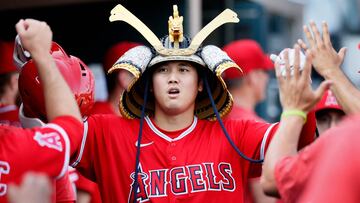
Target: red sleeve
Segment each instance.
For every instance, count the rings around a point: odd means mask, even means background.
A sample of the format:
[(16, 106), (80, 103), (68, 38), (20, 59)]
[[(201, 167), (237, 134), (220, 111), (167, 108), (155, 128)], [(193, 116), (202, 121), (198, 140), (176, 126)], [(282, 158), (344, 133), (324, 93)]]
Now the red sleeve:
[(63, 176), (67, 170), (69, 159), (70, 145), (69, 136), (80, 133), (82, 130), (81, 123), (71, 117), (59, 117), (52, 122), (42, 127), (30, 129), (25, 129), (10, 127), (0, 127), (0, 159), (9, 169), (6, 175), (2, 175), (1, 179), (9, 182), (18, 181), (24, 173), (30, 170), (35, 172), (44, 173), (53, 178), (57, 177), (58, 178)]
[(75, 182), (77, 190), (80, 190), (91, 194), (92, 193), (96, 190), (97, 190), (97, 184), (87, 179), (79, 173), (77, 174), (78, 176), (78, 180)]
[[(300, 136), (299, 145), (299, 149), (301, 149), (306, 146), (313, 142), (315, 139), (315, 135), (316, 123), (314, 110), (307, 115), (307, 121), (303, 127)], [(265, 146), (258, 145), (256, 148), (258, 149), (254, 157), (263, 158), (261, 151), (262, 151), (262, 147), (264, 148), (263, 152), (266, 152), (270, 142), (272, 139), (277, 130), (279, 125), (277, 124), (276, 124), (270, 129), (271, 125), (269, 128), (268, 127), (269, 131), (268, 133), (257, 133), (250, 131), (249, 133), (254, 135), (263, 136), (262, 140), (261, 142), (265, 141)], [(262, 165), (260, 164), (251, 164), (250, 175), (251, 178), (260, 176), (261, 175)], [(260, 138), (257, 138), (257, 139), (259, 143)], [(255, 127), (253, 130), (256, 129)]]
[[(261, 124), (265, 126), (261, 127), (262, 130), (256, 133), (252, 131), (254, 130), (249, 131), (249, 134), (253, 136), (252, 138), (253, 140), (254, 141), (250, 142), (253, 148), (255, 149), (253, 157), (256, 159), (264, 159), (265, 155), (266, 152), (270, 142), (278, 128), (279, 124), (277, 123), (271, 124), (265, 123), (267, 124)], [(262, 164), (256, 163), (251, 163), (250, 166), (249, 174), (249, 178), (253, 178), (258, 177), (261, 175), (262, 168)]]
[(51, 122), (61, 126), (62, 126), (67, 133), (69, 138), (70, 144), (70, 157), (73, 157), (77, 151), (78, 151), (82, 140), (83, 134), (83, 123), (78, 121), (78, 120), (70, 116), (63, 116), (55, 119)]
[(69, 175), (69, 171), (67, 171), (63, 177), (57, 180), (56, 181), (56, 202), (58, 203), (63, 202), (61, 203), (70, 202), (74, 202), (76, 201), (75, 188), (74, 188), (72, 183), (70, 180)]
[(96, 147), (96, 142), (95, 135), (97, 134), (102, 135), (101, 131), (102, 131), (103, 128), (101, 119), (98, 119), (99, 115), (93, 115), (88, 117), (88, 118), (84, 123), (84, 134), (81, 141), (81, 145), (79, 146), (75, 156), (71, 158), (71, 166), (77, 169), (77, 171), (81, 172), (81, 174), (88, 178), (92, 180), (95, 180), (95, 172), (93, 166), (93, 160), (95, 155), (93, 153), (97, 150)]
[(93, 182), (86, 178), (76, 171), (76, 172), (78, 176), (78, 180), (75, 182), (77, 190), (83, 191), (90, 194), (91, 198), (91, 203), (99, 203), (103, 202), (101, 200), (99, 189), (97, 184)]
[[(231, 136), (233, 136), (231, 139), (234, 141), (241, 152), (250, 158), (258, 160), (264, 157), (265, 153), (266, 146), (269, 141), (272, 137), (277, 128), (278, 124), (274, 124), (259, 122), (251, 120), (225, 120), (226, 128)], [(261, 175), (261, 164), (253, 164), (248, 161), (241, 159), (242, 162), (244, 175), (252, 177), (257, 177)]]
[(300, 135), (300, 139), (298, 144), (298, 148), (299, 150), (303, 148), (313, 142), (314, 142), (315, 138), (316, 124), (315, 112), (313, 111), (312, 111), (308, 113), (307, 117), (307, 121), (303, 127)]
[(307, 188), (308, 181), (311, 181), (313, 172), (314, 174), (314, 168), (321, 151), (323, 147), (327, 147), (324, 142), (319, 140), (309, 146), (304, 148), (298, 155), (285, 157), (279, 161), (276, 165), (275, 170), (275, 177), (278, 190), (284, 202), (296, 202), (300, 196)]

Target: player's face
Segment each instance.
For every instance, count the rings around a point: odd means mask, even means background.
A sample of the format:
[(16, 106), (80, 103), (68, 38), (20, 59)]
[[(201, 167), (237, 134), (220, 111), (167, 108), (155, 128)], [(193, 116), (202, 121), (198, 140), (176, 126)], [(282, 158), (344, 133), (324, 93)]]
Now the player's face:
[(162, 64), (158, 67), (155, 70), (152, 77), (153, 84), (152, 89), (154, 94), (155, 100), (155, 111), (161, 111), (168, 115), (178, 115), (185, 112), (194, 112), (195, 105), (195, 101), (198, 91), (202, 89), (202, 85), (199, 82), (198, 75), (195, 67), (191, 63), (182, 61), (170, 61)]
[(330, 110), (323, 110), (319, 112), (316, 113), (316, 115), (317, 127), (320, 135), (326, 131), (327, 130), (338, 125), (338, 124), (342, 119), (344, 116), (344, 112), (338, 110), (334, 110), (328, 109)]
[(254, 90), (256, 94), (256, 98), (258, 102), (263, 101), (266, 97), (266, 88), (268, 83), (269, 77), (267, 72), (259, 69), (260, 70), (255, 70), (254, 69), (253, 74), (255, 74), (256, 80), (256, 85), (254, 86)]

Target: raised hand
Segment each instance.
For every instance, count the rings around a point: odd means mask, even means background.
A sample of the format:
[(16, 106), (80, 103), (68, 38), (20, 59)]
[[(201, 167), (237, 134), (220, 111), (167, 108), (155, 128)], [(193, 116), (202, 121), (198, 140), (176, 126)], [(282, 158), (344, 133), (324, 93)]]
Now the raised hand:
[(16, 25), (16, 30), (19, 36), (21, 41), (24, 48), (31, 53), (32, 57), (36, 56), (41, 55), (44, 53), (49, 53), (51, 47), (52, 41), (52, 32), (50, 28), (47, 24), (48, 23), (32, 19), (27, 19), (25, 20), (21, 19)]
[(299, 45), (294, 45), (295, 53), (295, 57), (293, 69), (293, 74), (290, 74), (289, 54), (286, 50), (284, 54), (285, 68), (286, 69), (285, 78), (281, 73), (280, 66), (279, 62), (275, 63), (276, 76), (278, 80), (280, 92), (280, 100), (284, 111), (287, 110), (300, 110), (305, 112), (309, 112), (321, 98), (324, 92), (329, 86), (332, 83), (329, 81), (325, 81), (319, 86), (317, 90), (313, 91), (310, 82), (311, 67), (312, 59), (312, 55), (309, 49), (306, 53), (306, 59), (303, 71), (300, 73), (300, 61), (299, 57), (300, 53), (300, 49)]
[(338, 71), (343, 61), (345, 55), (346, 49), (345, 47), (341, 48), (339, 52), (334, 49), (331, 42), (327, 23), (325, 22), (322, 23), (322, 35), (319, 31), (315, 23), (312, 20), (310, 23), (310, 29), (306, 24), (303, 28), (303, 30), (309, 43), (309, 47), (299, 38), (298, 43), (304, 50), (310, 50), (313, 58), (312, 62), (316, 71), (321, 75), (326, 78), (327, 75), (331, 74), (332, 71)]

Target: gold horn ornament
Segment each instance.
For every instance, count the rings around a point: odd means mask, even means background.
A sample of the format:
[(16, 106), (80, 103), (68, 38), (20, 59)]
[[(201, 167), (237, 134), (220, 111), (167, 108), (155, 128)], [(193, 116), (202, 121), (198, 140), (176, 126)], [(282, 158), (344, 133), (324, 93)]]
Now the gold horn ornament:
[[(140, 20), (134, 15), (124, 7), (120, 3), (111, 10), (111, 14), (109, 18), (110, 22), (119, 21), (123, 21), (127, 23), (136, 29), (152, 46), (160, 55), (169, 56), (188, 56), (192, 55), (196, 52), (203, 41), (217, 28), (222, 25), (226, 23), (238, 23), (239, 19), (236, 13), (230, 9), (226, 9), (204, 27), (201, 31), (196, 34), (188, 48), (178, 49), (169, 49), (164, 47), (157, 36)], [(169, 17), (169, 24), (170, 26), (170, 20), (172, 21), (171, 23), (181, 23), (181, 31), (182, 29), (182, 16), (179, 16), (176, 5), (174, 5), (174, 16)], [(179, 36), (179, 42), (181, 38), (183, 36)], [(169, 33), (171, 28), (169, 27)], [(176, 27), (176, 32), (178, 29)]]

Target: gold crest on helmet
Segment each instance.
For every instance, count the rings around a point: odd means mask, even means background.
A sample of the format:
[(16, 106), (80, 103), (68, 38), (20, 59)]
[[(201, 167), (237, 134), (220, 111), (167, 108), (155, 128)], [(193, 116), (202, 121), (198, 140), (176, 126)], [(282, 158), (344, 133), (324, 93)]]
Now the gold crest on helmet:
[(173, 44), (174, 42), (174, 48), (178, 49), (179, 47), (179, 42), (182, 42), (183, 40), (183, 17), (181, 16), (179, 16), (177, 5), (174, 5), (173, 8), (173, 16), (170, 16), (168, 21), (169, 39)]

